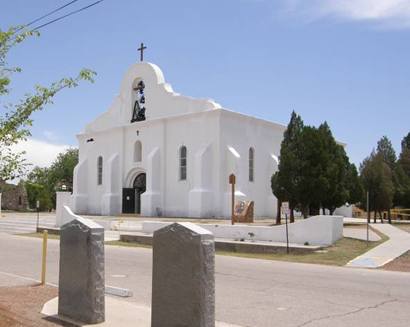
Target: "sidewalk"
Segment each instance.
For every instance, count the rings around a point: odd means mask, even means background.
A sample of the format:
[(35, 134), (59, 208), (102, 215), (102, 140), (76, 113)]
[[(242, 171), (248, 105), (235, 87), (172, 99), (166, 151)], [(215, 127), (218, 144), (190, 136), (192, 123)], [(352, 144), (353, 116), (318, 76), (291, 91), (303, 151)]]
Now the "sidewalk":
[(0, 271), (0, 288), (2, 287), (23, 286), (30, 286), (39, 284), (39, 281), (34, 280), (34, 279), (10, 273)]
[[(343, 236), (345, 237), (357, 239), (366, 241), (367, 239), (367, 233), (366, 228), (344, 227), (343, 230)], [(380, 241), (381, 237), (379, 235), (369, 228), (369, 241), (374, 242)]]
[[(62, 320), (71, 323), (85, 327), (91, 326), (106, 327), (132, 326), (145, 327), (151, 327), (151, 308), (146, 306), (140, 305), (119, 300), (112, 297), (106, 297), (105, 300), (105, 322), (91, 325), (76, 323), (76, 322), (66, 318), (62, 318), (58, 316), (58, 298), (56, 297), (44, 304), (41, 313), (48, 317), (54, 318), (58, 320)], [(242, 327), (242, 326), (216, 321), (215, 324), (216, 327)]]
[(356, 258), (349, 262), (346, 266), (350, 267), (369, 268), (377, 268), (382, 266), (395, 259), (410, 250), (410, 234), (390, 224), (371, 224), (372, 227), (382, 233), (389, 237), (389, 240)]

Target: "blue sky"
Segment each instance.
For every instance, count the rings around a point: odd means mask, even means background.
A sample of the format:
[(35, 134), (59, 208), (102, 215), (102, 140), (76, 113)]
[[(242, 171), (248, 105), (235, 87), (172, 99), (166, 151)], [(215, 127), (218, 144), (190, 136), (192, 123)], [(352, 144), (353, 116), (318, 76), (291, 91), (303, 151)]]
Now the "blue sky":
[[(326, 119), (336, 138), (348, 144), (347, 150), (352, 162), (359, 164), (369, 153), (383, 135), (388, 135), (398, 152), (401, 140), (410, 130), (410, 41), (410, 0), (210, 0), (204, 1), (106, 0), (97, 6), (43, 29), (40, 37), (29, 40), (11, 51), (8, 63), (23, 67), (23, 72), (14, 78), (13, 85), (14, 99), (31, 90), (35, 83), (46, 85), (62, 77), (75, 75), (83, 66), (98, 72), (95, 84), (89, 85), (85, 83), (76, 89), (64, 91), (46, 111), (34, 115), (33, 138), (44, 148), (50, 144), (54, 146), (76, 145), (75, 135), (89, 122), (108, 108), (118, 91), (122, 76), (129, 66), (138, 59), (137, 47), (141, 41), (147, 44), (146, 60), (159, 65), (176, 92), (196, 97), (213, 98), (224, 107), (243, 113), (286, 124), (292, 110), (298, 112), (307, 124), (317, 125)], [(67, 0), (16, 0), (2, 2), (0, 14), (0, 27), (4, 29), (11, 25), (25, 23), (69, 1)], [(71, 10), (93, 2), (89, 0), (81, 0), (66, 9)], [(39, 154), (31, 142), (27, 147), (32, 147)]]

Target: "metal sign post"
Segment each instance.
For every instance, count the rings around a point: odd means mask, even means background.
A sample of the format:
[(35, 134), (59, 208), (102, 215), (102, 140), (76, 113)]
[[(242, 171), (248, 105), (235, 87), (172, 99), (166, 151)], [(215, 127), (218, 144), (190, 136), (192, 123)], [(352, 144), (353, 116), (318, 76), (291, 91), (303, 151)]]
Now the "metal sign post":
[(37, 232), (38, 232), (39, 224), (39, 216), (40, 206), (40, 202), (38, 199), (36, 202), (37, 216), (36, 231)]
[(367, 224), (366, 230), (367, 228), (367, 239), (366, 244), (368, 247), (369, 243), (369, 225), (370, 219), (369, 202), (369, 193), (367, 190), (367, 222), (366, 226)]
[(231, 190), (232, 194), (231, 203), (231, 224), (234, 225), (235, 217), (235, 211), (234, 213), (235, 207), (235, 189), (236, 177), (234, 174), (230, 174), (232, 175), (229, 175), (229, 184), (231, 184)]
[(281, 215), (283, 212), (285, 216), (286, 232), (286, 246), (287, 254), (289, 254), (289, 239), (288, 226), (288, 222), (289, 206), (289, 202), (282, 202), (281, 211)]
[(48, 232), (49, 231), (45, 230), (43, 232), (43, 239), (42, 256), (41, 275), (41, 285), (45, 285), (46, 281), (46, 264), (47, 248)]

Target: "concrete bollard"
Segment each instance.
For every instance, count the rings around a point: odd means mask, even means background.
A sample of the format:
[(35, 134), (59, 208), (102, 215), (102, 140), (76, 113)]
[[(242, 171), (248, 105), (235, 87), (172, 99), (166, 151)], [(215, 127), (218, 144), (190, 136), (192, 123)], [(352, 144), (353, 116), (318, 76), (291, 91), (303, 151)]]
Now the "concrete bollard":
[(153, 269), (152, 292), (152, 308), (151, 327), (215, 327), (215, 283), (214, 274), (215, 248), (213, 235), (208, 231), (191, 223), (176, 223), (155, 231), (153, 239)]
[(91, 324), (99, 323), (105, 321), (105, 300), (104, 296), (105, 290), (104, 277), (104, 228), (90, 220), (74, 215), (66, 206), (65, 210), (75, 219), (61, 227), (60, 248), (59, 298), (58, 310), (58, 314), (76, 321)]

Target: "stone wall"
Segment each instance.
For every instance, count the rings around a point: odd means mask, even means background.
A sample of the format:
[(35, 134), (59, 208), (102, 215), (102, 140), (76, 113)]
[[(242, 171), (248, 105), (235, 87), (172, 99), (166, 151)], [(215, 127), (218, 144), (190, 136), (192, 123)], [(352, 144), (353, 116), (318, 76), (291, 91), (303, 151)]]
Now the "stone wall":
[(28, 204), (28, 198), (26, 190), (22, 182), (17, 185), (10, 184), (3, 182), (5, 181), (0, 181), (0, 191), (2, 194), (1, 208), (4, 210), (13, 210), (20, 211), (27, 210), (29, 205)]

